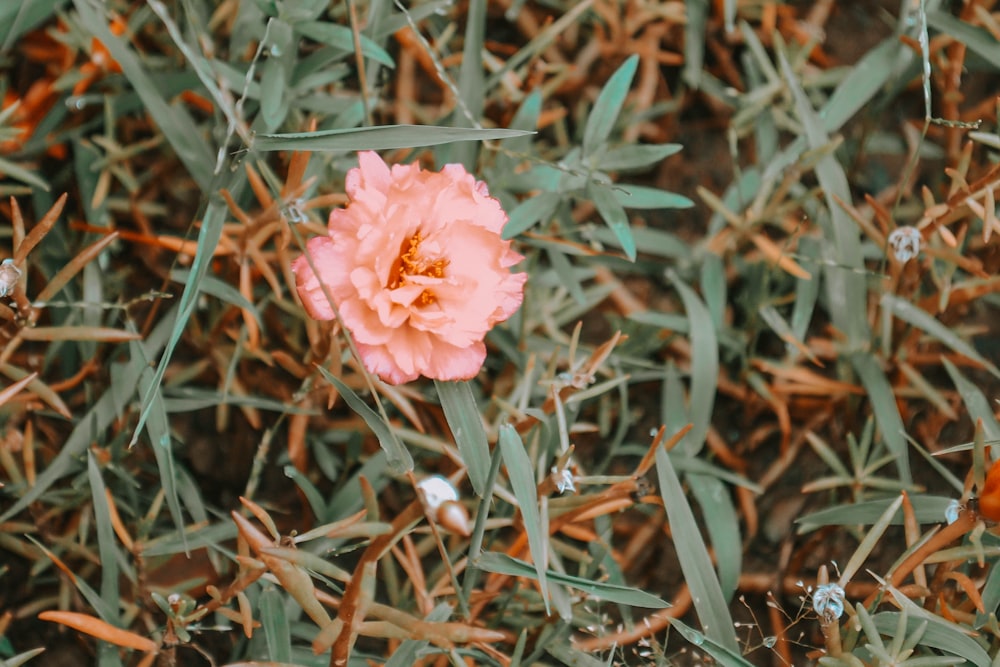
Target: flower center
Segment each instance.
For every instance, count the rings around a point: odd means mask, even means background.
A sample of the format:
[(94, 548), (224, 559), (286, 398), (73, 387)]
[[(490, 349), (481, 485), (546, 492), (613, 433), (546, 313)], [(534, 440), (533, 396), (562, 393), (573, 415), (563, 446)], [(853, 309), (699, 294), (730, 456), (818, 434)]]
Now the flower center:
[[(449, 264), (448, 259), (439, 259), (431, 261), (419, 255), (419, 247), (423, 237), (419, 231), (402, 243), (399, 254), (394, 262), (389, 275), (388, 289), (394, 289), (410, 284), (411, 276), (422, 276), (436, 278), (444, 278), (444, 268)], [(428, 289), (424, 289), (414, 302), (419, 305), (424, 306), (432, 304), (436, 301), (436, 296)]]

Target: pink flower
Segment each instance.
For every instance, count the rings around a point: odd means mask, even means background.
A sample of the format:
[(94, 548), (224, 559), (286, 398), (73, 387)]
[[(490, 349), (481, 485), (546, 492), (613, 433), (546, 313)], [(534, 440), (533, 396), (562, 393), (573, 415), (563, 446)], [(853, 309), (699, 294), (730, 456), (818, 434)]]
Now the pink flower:
[(485, 183), (477, 181), (459, 164), (446, 165), (440, 172), (423, 171), (418, 165), (395, 165), (390, 169), (374, 151), (359, 153), (359, 167), (348, 171), (345, 188), (351, 200), (347, 207), (330, 213), (329, 236), (315, 237), (306, 244), (315, 272), (304, 254), (293, 262), (298, 292), (310, 317), (327, 321), (335, 316), (323, 288), (324, 284), (345, 325), (353, 337), (366, 369), (393, 385), (410, 381), (421, 375), (438, 380), (460, 380), (474, 378), (485, 360), (484, 336), (496, 323), (506, 320), (521, 306), (526, 273), (511, 273), (509, 269), (523, 259), (500, 235), (507, 217), (497, 200), (490, 197)]

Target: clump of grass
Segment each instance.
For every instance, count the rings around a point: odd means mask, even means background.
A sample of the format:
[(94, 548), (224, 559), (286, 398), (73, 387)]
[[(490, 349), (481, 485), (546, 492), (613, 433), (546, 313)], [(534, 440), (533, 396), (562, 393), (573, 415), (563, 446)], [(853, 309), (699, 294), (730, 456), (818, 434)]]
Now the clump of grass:
[[(991, 664), (1000, 647), (996, 563), (996, 380), (997, 106), (987, 89), (1000, 37), (987, 3), (974, 0), (953, 15), (931, 1), (861, 20), (852, 4), (545, 2), (464, 3), (160, 2), (34, 0), (0, 8), (0, 207), (9, 221), (0, 273), (0, 550), (0, 659), (17, 666), (81, 644), (94, 664), (680, 664), (707, 659), (722, 664)], [(529, 282), (521, 311), (489, 334), (487, 364), (472, 381), (387, 385), (366, 371), (342, 325), (310, 320), (301, 307), (291, 266), (333, 208), (345, 205), (344, 176), (360, 150), (379, 150), (389, 162), (462, 163), (503, 203)], [(454, 488), (443, 505), (426, 491), (428, 480)], [(856, 50), (843, 51), (845, 24), (865, 38)]]

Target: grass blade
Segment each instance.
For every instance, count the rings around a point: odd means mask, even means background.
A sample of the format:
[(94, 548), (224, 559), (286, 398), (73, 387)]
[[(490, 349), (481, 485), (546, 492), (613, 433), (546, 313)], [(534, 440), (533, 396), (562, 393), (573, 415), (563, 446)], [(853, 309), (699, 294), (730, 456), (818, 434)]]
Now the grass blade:
[(664, 448), (658, 447), (656, 453), (656, 465), (660, 488), (684, 578), (690, 589), (696, 611), (706, 637), (716, 642), (723, 648), (737, 655), (739, 651), (728, 606), (699, 529), (668, 454)]
[[(952, 623), (933, 613), (927, 611), (891, 585), (888, 591), (908, 616), (907, 623), (907, 631), (912, 632), (920, 623), (927, 623), (921, 642), (965, 659), (969, 663), (978, 667), (989, 667), (996, 664), (982, 647), (971, 637), (967, 636), (968, 629), (956, 623)], [(885, 612), (874, 617), (876, 627), (885, 634), (893, 634), (898, 623), (898, 612)]]
[(686, 436), (682, 444), (687, 455), (694, 456), (702, 449), (709, 429), (712, 412), (714, 407), (719, 368), (717, 337), (711, 314), (696, 293), (672, 271), (667, 275), (674, 286), (680, 293), (690, 325), (690, 332), (698, 332), (690, 337), (692, 348), (689, 412), (693, 428)]
[[(828, 266), (826, 272), (830, 313), (835, 325), (847, 335), (849, 349), (862, 349), (870, 341), (865, 309), (855, 306), (865, 302), (867, 293), (861, 259), (862, 255), (857, 226), (835, 200), (851, 201), (850, 189), (843, 169), (832, 154), (827, 154), (817, 162), (815, 170), (825, 201), (829, 219), (823, 226), (824, 234), (832, 246), (834, 265)], [(796, 110), (805, 128), (809, 148), (818, 151), (830, 142), (823, 121), (813, 109), (787, 59), (779, 53), (782, 71), (794, 98)]]
[(98, 545), (101, 564), (101, 597), (110, 608), (115, 609), (119, 602), (118, 571), (115, 544), (115, 535), (110, 520), (110, 512), (104, 482), (92, 452), (88, 451), (87, 467), (88, 471), (88, 480), (90, 487), (96, 522)]
[(591, 182), (586, 187), (587, 195), (596, 207), (602, 218), (615, 235), (627, 257), (631, 261), (635, 261), (636, 255), (636, 244), (631, 232), (627, 213), (610, 188), (603, 185)]
[[(139, 395), (149, 399), (148, 417), (144, 424), (156, 462), (162, 487), (166, 498), (168, 508), (180, 536), (185, 540), (184, 521), (177, 489), (178, 472), (175, 468), (169, 422), (160, 388), (154, 381), (154, 373), (149, 366), (149, 361), (145, 356), (142, 347), (137, 343), (130, 343), (131, 361), (142, 369), (139, 381)], [(136, 437), (140, 430), (137, 426)]]
[(976, 351), (975, 348), (925, 311), (905, 300), (888, 293), (881, 297), (881, 306), (893, 315), (932, 336), (956, 352), (974, 360), (979, 363), (995, 377), (1000, 378), (1000, 370)]
[(260, 617), (267, 645), (270, 660), (276, 663), (292, 664), (291, 636), (289, 622), (286, 612), (283, 596), (275, 586), (268, 586), (262, 591), (259, 602), (261, 611)]
[(79, 14), (81, 25), (105, 46), (143, 102), (143, 106), (156, 123), (188, 171), (204, 193), (210, 192), (215, 158), (207, 137), (199, 130), (183, 107), (169, 105), (161, 94), (159, 86), (124, 40), (112, 33), (106, 20), (98, 15), (87, 0), (74, 0), (73, 3)]
[[(594, 597), (611, 602), (633, 606), (658, 609), (671, 607), (668, 603), (657, 597), (635, 588), (619, 586), (577, 577), (548, 570), (545, 577), (549, 580), (582, 591)], [(536, 578), (535, 569), (533, 565), (498, 552), (485, 552), (476, 559), (474, 565), (485, 571), (534, 579)]]
[(684, 57), (685, 65), (682, 74), (683, 80), (694, 89), (698, 89), (701, 81), (704, 59), (705, 39), (709, 9), (709, 0), (687, 0), (685, 7), (686, 11)]
[[(77, 423), (57, 454), (24, 495), (0, 516), (0, 522), (6, 521), (40, 498), (56, 481), (76, 470), (79, 458), (95, 438), (105, 433), (110, 425), (121, 416), (125, 403), (136, 389), (141, 374), (145, 366), (133, 361), (126, 364), (112, 365), (113, 382), (92, 407)], [(168, 315), (147, 339), (143, 344), (146, 358), (155, 355), (162, 345), (163, 329), (171, 323)]]
[(721, 645), (704, 634), (690, 627), (676, 619), (671, 619), (671, 625), (688, 641), (702, 649), (724, 667), (752, 667), (752, 663), (748, 662), (738, 653), (725, 646)]
[(323, 131), (256, 135), (253, 148), (260, 151), (292, 150), (309, 151), (335, 151), (348, 152), (366, 150), (382, 150), (431, 146), (460, 141), (475, 141), (505, 139), (531, 134), (527, 131), (503, 129), (477, 129), (430, 126), (389, 125), (387, 126), (328, 130)]
[(742, 563), (742, 545), (739, 521), (731, 496), (725, 484), (717, 478), (709, 475), (695, 474), (687, 474), (686, 479), (701, 508), (716, 557), (719, 581), (725, 599), (731, 599), (737, 589)]
[[(484, 105), (484, 77), (482, 53), (484, 48), (487, 14), (487, 0), (471, 0), (468, 5), (465, 35), (462, 54), (462, 62), (459, 74), (457, 104), (453, 121), (454, 127), (471, 127), (480, 128)], [(462, 164), (474, 174), (479, 146), (474, 143), (463, 143), (450, 147), (451, 160)]]
[(852, 366), (859, 377), (870, 401), (879, 427), (888, 449), (895, 457), (900, 480), (908, 485), (912, 482), (905, 428), (899, 410), (892, 387), (875, 357), (869, 353), (858, 352), (849, 356)]
[(176, 317), (164, 351), (153, 378), (146, 388), (142, 401), (142, 407), (130, 446), (134, 445), (151, 411), (154, 398), (154, 391), (160, 386), (173, 352), (180, 340), (188, 320), (193, 312), (201, 289), (201, 284), (208, 270), (215, 249), (218, 245), (227, 213), (227, 207), (221, 195), (213, 194), (205, 212), (199, 232), (195, 257), (190, 269), (189, 278), (179, 301)]
[(607, 141), (620, 114), (637, 68), (639, 60), (638, 56), (634, 54), (625, 61), (607, 81), (597, 99), (588, 117), (584, 132), (582, 146), (584, 156), (588, 157), (594, 155), (599, 147)]
[(942, 357), (941, 361), (956, 387), (974, 423), (978, 420), (982, 421), (985, 436), (988, 441), (1000, 441), (1000, 426), (986, 397), (976, 385), (965, 378), (956, 366), (946, 358)]
[(548, 614), (549, 608), (548, 589), (546, 581), (546, 569), (548, 560), (547, 547), (547, 536), (543, 535), (533, 465), (524, 448), (522, 441), (513, 426), (504, 423), (500, 428), (498, 445), (501, 451), (513, 492), (520, 508), (525, 530), (527, 532), (529, 548)]
[(409, 452), (399, 440), (389, 424), (384, 421), (380, 415), (373, 410), (346, 384), (323, 367), (318, 365), (319, 370), (326, 380), (332, 383), (343, 397), (351, 409), (355, 411), (375, 434), (386, 457), (387, 462), (392, 470), (399, 474), (413, 469), (413, 460)]
[(467, 468), (469, 479), (476, 494), (481, 498), (485, 494), (490, 465), (489, 445), (480, 414), (469, 382), (451, 382), (435, 381), (435, 386), (448, 423), (463, 461)]

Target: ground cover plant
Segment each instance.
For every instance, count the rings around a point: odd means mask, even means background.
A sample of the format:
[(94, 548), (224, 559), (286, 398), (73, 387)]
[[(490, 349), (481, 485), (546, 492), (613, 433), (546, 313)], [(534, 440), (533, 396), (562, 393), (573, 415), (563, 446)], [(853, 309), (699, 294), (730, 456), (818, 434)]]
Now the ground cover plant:
[(348, 0), (16, 0), (0, 4), (0, 660), (5, 665), (955, 665), (1000, 666), (1000, 532), (998, 317), (1000, 11), (991, 0), (941, 1)]

